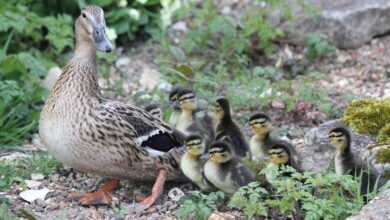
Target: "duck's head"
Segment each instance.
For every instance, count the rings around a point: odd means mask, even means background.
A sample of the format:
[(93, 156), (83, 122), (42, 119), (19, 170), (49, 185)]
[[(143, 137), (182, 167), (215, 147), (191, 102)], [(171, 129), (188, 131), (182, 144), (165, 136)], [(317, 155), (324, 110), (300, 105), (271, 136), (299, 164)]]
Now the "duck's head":
[(153, 116), (161, 120), (162, 120), (162, 111), (159, 105), (160, 104), (155, 103), (154, 104), (150, 104), (144, 107), (146, 108), (143, 108)]
[(342, 151), (347, 150), (345, 149), (349, 148), (351, 141), (351, 136), (349, 130), (345, 127), (341, 126), (333, 129), (329, 132), (329, 143), (335, 148)]
[(229, 161), (232, 157), (232, 148), (227, 142), (221, 141), (217, 141), (215, 142), (209, 146), (208, 151), (208, 152), (210, 156), (210, 160), (217, 163), (225, 163)]
[(265, 136), (268, 132), (269, 133), (272, 128), (271, 120), (269, 116), (263, 113), (256, 113), (249, 118), (249, 124), (251, 128), (254, 133), (261, 136)]
[(285, 144), (281, 143), (277, 143), (270, 148), (268, 152), (270, 160), (270, 162), (277, 165), (287, 164), (291, 163), (290, 162), (291, 153), (289, 147)]
[(173, 107), (175, 109), (180, 110), (180, 104), (178, 98), (178, 92), (182, 89), (178, 87), (176, 88), (174, 88), (169, 94), (169, 106)]
[(195, 92), (189, 89), (182, 89), (178, 92), (177, 96), (180, 103), (180, 106), (182, 110), (188, 111), (192, 111), (196, 109), (197, 107), (196, 95)]
[(185, 143), (185, 144), (189, 153), (194, 156), (200, 156), (204, 153), (205, 149), (205, 145), (204, 145), (202, 137), (198, 135), (190, 135), (186, 138)]
[(221, 121), (224, 117), (231, 117), (231, 108), (229, 102), (226, 98), (220, 98), (218, 99), (217, 99), (214, 105), (214, 116), (217, 120)]
[(77, 44), (81, 44), (87, 42), (92, 42), (98, 50), (107, 52), (111, 52), (113, 47), (106, 34), (106, 25), (104, 15), (104, 11), (100, 7), (92, 5), (88, 5), (82, 9), (80, 15), (76, 21), (76, 34)]

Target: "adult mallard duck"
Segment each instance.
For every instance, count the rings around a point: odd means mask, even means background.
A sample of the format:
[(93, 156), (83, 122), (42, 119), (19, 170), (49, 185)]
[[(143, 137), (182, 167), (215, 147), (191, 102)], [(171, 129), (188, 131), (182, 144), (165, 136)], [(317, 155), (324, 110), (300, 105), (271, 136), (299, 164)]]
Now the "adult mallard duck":
[(82, 204), (108, 203), (111, 199), (108, 192), (117, 185), (119, 179), (124, 179), (148, 181), (157, 179), (150, 195), (142, 203), (147, 206), (152, 205), (162, 192), (164, 180), (181, 180), (185, 178), (179, 168), (181, 150), (177, 147), (182, 145), (183, 137), (170, 126), (138, 107), (104, 98), (100, 92), (97, 80), (96, 65), (96, 50), (110, 52), (113, 48), (105, 33), (106, 28), (103, 10), (97, 6), (86, 6), (81, 12), (75, 23), (76, 47), (74, 55), (63, 71), (55, 85), (42, 111), (39, 124), (39, 132), (43, 142), (51, 154), (60, 161), (69, 166), (78, 170), (96, 174), (100, 176), (115, 179), (104, 186), (98, 191), (94, 193), (75, 193), (71, 195), (79, 199)]

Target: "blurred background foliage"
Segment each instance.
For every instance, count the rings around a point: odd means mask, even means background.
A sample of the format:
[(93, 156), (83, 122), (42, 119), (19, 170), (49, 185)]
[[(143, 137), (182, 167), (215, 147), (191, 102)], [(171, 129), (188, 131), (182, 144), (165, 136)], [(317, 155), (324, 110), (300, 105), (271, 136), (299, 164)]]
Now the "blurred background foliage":
[[(199, 95), (211, 102), (215, 94), (228, 96), (231, 100), (233, 109), (249, 111), (256, 109), (268, 110), (273, 101), (284, 104), (284, 114), (293, 111), (297, 103), (303, 101), (314, 105), (331, 117), (339, 116), (341, 111), (334, 110), (327, 92), (306, 83), (325, 78), (322, 73), (306, 71), (305, 64), (288, 63), (283, 60), (273, 60), (274, 53), (284, 45), (279, 43), (285, 34), (279, 29), (272, 26), (266, 18), (275, 10), (282, 10), (282, 20), (294, 21), (291, 9), (286, 0), (271, 0), (263, 1), (269, 6), (254, 10), (250, 7), (242, 10), (242, 14), (238, 17), (221, 13), (221, 10), (213, 0), (196, 1), (174, 0), (71, 0), (67, 1), (53, 0), (49, 1), (39, 0), (9, 0), (0, 4), (0, 63), (0, 123), (0, 146), (5, 146), (23, 143), (30, 134), (37, 132), (37, 125), (41, 108), (49, 92), (41, 86), (41, 82), (51, 67), (58, 66), (63, 67), (71, 57), (74, 47), (74, 21), (79, 15), (81, 8), (89, 4), (99, 5), (104, 9), (107, 26), (107, 34), (110, 40), (122, 48), (126, 48), (138, 41), (152, 41), (158, 51), (154, 56), (162, 62), (157, 64), (165, 79), (170, 83), (193, 88)], [(334, 46), (323, 37), (316, 34), (309, 34), (307, 38), (307, 60), (320, 59), (334, 54)], [(108, 83), (110, 79), (110, 68), (115, 65), (117, 53), (99, 54), (99, 73)], [(189, 30), (175, 42), (171, 25), (181, 21), (186, 22)], [(121, 83), (117, 83), (112, 92), (118, 94), (122, 93)], [(299, 2), (307, 12), (315, 14), (315, 10)], [(155, 88), (151, 94), (163, 94)], [(247, 115), (243, 114), (239, 119), (243, 122)], [(122, 80), (127, 80), (125, 75)]]

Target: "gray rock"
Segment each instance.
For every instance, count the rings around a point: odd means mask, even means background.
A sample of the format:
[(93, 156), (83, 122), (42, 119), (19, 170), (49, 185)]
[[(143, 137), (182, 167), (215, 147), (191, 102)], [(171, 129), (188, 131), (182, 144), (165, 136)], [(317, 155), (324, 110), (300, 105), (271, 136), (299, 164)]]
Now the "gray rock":
[(293, 13), (296, 17), (296, 22), (286, 22), (280, 23), (280, 13), (276, 13), (270, 18), (271, 22), (283, 29), (286, 33), (288, 41), (297, 44), (305, 44), (306, 33), (312, 32), (321, 33), (327, 36), (340, 48), (355, 48), (369, 41), (375, 36), (381, 35), (390, 31), (390, 1), (386, 0), (340, 0), (336, 1), (332, 0), (304, 0), (305, 3), (311, 7), (318, 9), (319, 15), (315, 17), (305, 14), (302, 9), (298, 5), (295, 0), (288, 0), (293, 9)]
[(388, 190), (382, 193), (376, 198), (371, 201), (366, 205), (365, 205), (359, 213), (360, 214), (347, 218), (347, 220), (365, 220), (369, 219), (372, 220), (390, 220), (390, 189), (388, 189)]
[[(333, 120), (325, 123), (316, 128), (314, 128), (307, 132), (304, 138), (304, 142), (303, 147), (299, 149), (300, 151), (300, 155), (303, 161), (302, 164), (304, 170), (312, 171), (316, 172), (320, 171), (325, 171), (328, 169), (329, 165), (335, 154), (335, 149), (329, 145), (328, 141), (328, 133), (331, 129), (341, 125), (339, 120)], [(356, 134), (352, 133), (352, 140), (351, 153), (361, 161), (369, 161), (373, 168), (376, 172), (381, 173), (387, 178), (384, 179), (389, 179), (390, 175), (390, 164), (380, 164), (376, 163), (375, 155), (378, 150), (382, 148), (378, 147), (373, 150), (367, 150), (367, 146), (374, 143), (369, 136), (360, 134)]]

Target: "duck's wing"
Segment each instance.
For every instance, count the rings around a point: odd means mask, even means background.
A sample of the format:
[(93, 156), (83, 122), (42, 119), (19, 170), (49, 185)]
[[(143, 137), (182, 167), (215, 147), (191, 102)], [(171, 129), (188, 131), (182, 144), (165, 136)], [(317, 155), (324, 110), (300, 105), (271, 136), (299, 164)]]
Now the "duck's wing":
[(118, 124), (128, 124), (131, 126), (119, 126), (130, 131), (128, 132), (133, 134), (133, 138), (135, 138), (138, 145), (147, 149), (153, 155), (159, 156), (158, 155), (169, 151), (173, 148), (183, 146), (184, 135), (159, 119), (154, 117), (142, 108), (115, 101), (106, 101), (101, 104), (105, 111), (117, 116)]

